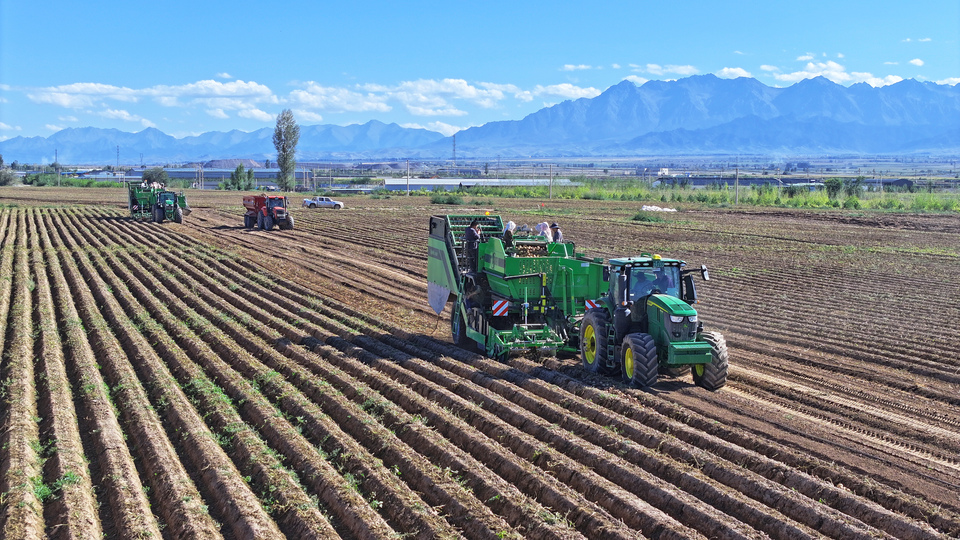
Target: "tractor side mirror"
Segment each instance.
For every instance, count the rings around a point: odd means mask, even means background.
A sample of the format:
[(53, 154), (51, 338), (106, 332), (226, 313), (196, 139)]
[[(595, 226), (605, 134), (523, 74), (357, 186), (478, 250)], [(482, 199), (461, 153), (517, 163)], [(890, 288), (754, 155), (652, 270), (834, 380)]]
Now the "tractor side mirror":
[[(683, 277), (683, 283), (682, 300), (689, 304), (693, 304), (697, 302), (697, 295), (693, 277), (692, 275), (688, 274)], [(705, 273), (705, 268), (702, 269)]]
[(628, 285), (629, 281), (629, 275), (626, 271), (622, 273), (617, 275), (617, 289), (620, 297), (619, 302), (625, 304), (629, 299)]
[(701, 274), (702, 278), (705, 282), (710, 280), (708, 270), (706, 266), (705, 265), (701, 265)]

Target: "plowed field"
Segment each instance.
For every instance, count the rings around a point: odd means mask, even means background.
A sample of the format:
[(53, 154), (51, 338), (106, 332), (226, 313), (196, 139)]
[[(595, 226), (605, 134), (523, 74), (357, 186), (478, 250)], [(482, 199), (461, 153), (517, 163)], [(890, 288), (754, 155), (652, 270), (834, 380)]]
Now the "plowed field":
[[(422, 197), (347, 198), (344, 211), (294, 209), (295, 231), (245, 231), (239, 193), (188, 192), (193, 212), (182, 225), (131, 222), (120, 190), (0, 189), (0, 420), (0, 528), (5, 538), (780, 538), (960, 538), (960, 216), (684, 208), (658, 222), (631, 221), (639, 204), (604, 201), (469, 200), (466, 206), (443, 208)], [(426, 239), (429, 214), (488, 211), (523, 224), (559, 220), (566, 238), (595, 257), (654, 252), (709, 266), (712, 280), (698, 283), (704, 326), (724, 333), (730, 352), (729, 383), (718, 392), (707, 392), (686, 378), (666, 378), (646, 392), (583, 372), (578, 358), (528, 355), (497, 362), (450, 345), (448, 311), (438, 318), (426, 302)]]

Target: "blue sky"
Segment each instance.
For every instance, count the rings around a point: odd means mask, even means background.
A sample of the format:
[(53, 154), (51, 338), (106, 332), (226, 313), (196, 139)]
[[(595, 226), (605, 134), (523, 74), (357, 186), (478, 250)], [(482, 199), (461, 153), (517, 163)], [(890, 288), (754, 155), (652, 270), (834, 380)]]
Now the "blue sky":
[(515, 120), (563, 100), (594, 96), (621, 81), (671, 80), (698, 74), (752, 77), (769, 86), (789, 86), (802, 79), (822, 75), (844, 86), (862, 81), (878, 87), (909, 78), (952, 85), (960, 82), (960, 4), (957, 0), (789, 2), (751, 1), (502, 1), (285, 1), (265, 2), (205, 0), (126, 1), (0, 0), (0, 141), (18, 136), (49, 136), (63, 128), (92, 126), (136, 132), (151, 126), (176, 137), (236, 129), (247, 132), (274, 125), (279, 111), (290, 108), (301, 125), (364, 123), (372, 119), (449, 134), (495, 120)]

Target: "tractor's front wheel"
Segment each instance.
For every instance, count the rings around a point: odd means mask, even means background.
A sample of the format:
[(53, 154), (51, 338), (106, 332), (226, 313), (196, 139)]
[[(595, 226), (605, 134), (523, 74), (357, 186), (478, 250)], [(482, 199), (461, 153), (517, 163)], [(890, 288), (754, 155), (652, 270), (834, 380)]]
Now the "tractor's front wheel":
[(724, 337), (718, 332), (705, 332), (700, 335), (704, 341), (710, 344), (712, 351), (711, 363), (705, 364), (696, 364), (691, 367), (694, 384), (712, 391), (718, 390), (726, 384), (728, 368), (728, 351)]
[(607, 330), (609, 323), (609, 316), (605, 308), (596, 308), (588, 311), (581, 322), (580, 337), (580, 348), (583, 366), (587, 372), (599, 374), (606, 374), (610, 371), (607, 364)]
[(262, 230), (264, 229), (264, 215), (262, 214), (258, 214), (256, 223), (257, 229)]
[(274, 221), (273, 217), (268, 215), (264, 217), (263, 222), (263, 229), (269, 231), (273, 230), (274, 225)]
[(178, 206), (175, 210), (174, 215), (174, 222), (180, 224), (182, 223), (183, 219), (183, 209), (179, 207)]
[(622, 381), (627, 384), (638, 387), (646, 387), (654, 385), (658, 378), (658, 362), (656, 345), (652, 336), (645, 333), (633, 333), (625, 336), (621, 349), (620, 360)]

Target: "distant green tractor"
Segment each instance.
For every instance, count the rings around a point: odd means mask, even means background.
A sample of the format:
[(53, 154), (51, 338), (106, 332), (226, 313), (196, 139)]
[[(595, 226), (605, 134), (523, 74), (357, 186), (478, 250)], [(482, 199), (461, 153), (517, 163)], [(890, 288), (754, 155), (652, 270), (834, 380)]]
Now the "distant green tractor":
[(163, 185), (154, 183), (151, 184), (128, 182), (128, 207), (132, 218), (141, 221), (148, 220), (160, 223), (166, 220), (182, 223), (183, 217), (191, 212), (182, 191), (178, 193), (167, 190)]
[[(683, 270), (683, 261), (662, 258), (658, 255), (644, 253), (636, 257), (609, 260), (609, 292), (597, 301), (598, 307), (588, 310), (580, 326), (580, 343), (583, 366), (588, 371), (600, 374), (620, 374), (625, 383), (641, 387), (655, 385), (660, 373), (678, 376), (690, 369), (695, 384), (710, 390), (717, 390), (726, 384), (728, 365), (728, 352), (723, 336), (715, 332), (705, 332), (692, 305), (698, 301), (692, 275), (699, 270)], [(701, 265), (699, 272), (704, 280), (710, 279), (706, 267)]]

